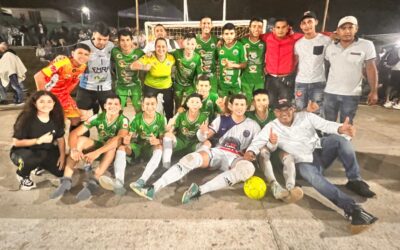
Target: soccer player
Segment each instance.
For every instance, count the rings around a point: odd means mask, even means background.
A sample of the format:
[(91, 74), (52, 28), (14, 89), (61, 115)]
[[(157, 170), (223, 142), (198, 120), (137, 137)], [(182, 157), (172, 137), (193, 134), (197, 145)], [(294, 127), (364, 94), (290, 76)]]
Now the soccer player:
[(175, 73), (174, 92), (175, 106), (177, 108), (181, 107), (185, 101), (186, 97), (195, 92), (195, 82), (198, 75), (201, 74), (201, 59), (200, 55), (194, 52), (196, 45), (196, 39), (194, 33), (189, 33), (185, 35), (183, 43), (184, 45), (184, 49), (178, 49), (171, 53), (175, 59), (175, 64), (176, 68)]
[(115, 44), (109, 41), (110, 31), (108, 27), (103, 23), (96, 23), (94, 26), (92, 38), (91, 40), (87, 40), (82, 42), (90, 47), (91, 52), (87, 66), (87, 69), (81, 77), (76, 98), (78, 107), (83, 113), (84, 117), (88, 118), (88, 111), (93, 109), (94, 113), (97, 113), (99, 104), (102, 107), (109, 96), (113, 96), (111, 72), (110, 71), (111, 51)]
[(262, 32), (263, 25), (263, 21), (258, 18), (252, 18), (249, 24), (249, 30), (250, 32), (248, 37), (245, 37), (240, 40), (246, 50), (247, 58), (248, 60), (246, 68), (245, 68), (241, 77), (241, 89), (248, 99), (248, 103), (250, 103), (252, 99), (252, 94), (254, 90), (260, 89), (264, 89), (264, 65), (265, 47), (265, 43), (259, 38)]
[(217, 50), (218, 38), (211, 34), (212, 27), (212, 20), (209, 16), (205, 16), (200, 19), (201, 34), (197, 34), (196, 37), (197, 46), (195, 51), (201, 56), (202, 62), (202, 69), (203, 73), (207, 74), (210, 80), (212, 93), (213, 92), (217, 93), (217, 87), (218, 89), (217, 82), (216, 70), (217, 54)]
[(206, 113), (208, 116), (208, 120), (210, 121), (214, 120), (217, 115), (217, 114), (221, 112), (221, 107), (223, 107), (223, 101), (221, 97), (220, 99), (218, 95), (216, 92), (212, 92), (211, 87), (210, 79), (207, 74), (202, 74), (198, 79), (196, 86), (197, 93), (201, 95), (202, 96), (202, 100), (203, 106), (202, 104), (201, 112)]
[(234, 24), (228, 23), (223, 26), (222, 31), (222, 37), (224, 43), (221, 48), (218, 48), (219, 66), (219, 75), (218, 94), (221, 96), (227, 96), (232, 94), (236, 94), (241, 92), (241, 84), (240, 75), (242, 69), (246, 68), (247, 64), (247, 59), (246, 52), (243, 46), (240, 42), (235, 40), (236, 35), (235, 28)]
[(86, 44), (80, 43), (75, 46), (75, 47), (71, 54), (71, 57), (66, 57), (63, 59), (58, 61), (54, 61), (40, 71), (36, 73), (34, 77), (36, 84), (38, 90), (46, 90), (52, 92), (59, 100), (63, 108), (65, 117), (71, 120), (71, 128), (77, 127), (81, 120), (81, 113), (78, 108), (76, 103), (70, 95), (79, 82), (79, 78), (86, 68), (86, 63), (89, 61), (90, 49)]
[(202, 124), (206, 124), (208, 122), (208, 118), (207, 114), (201, 112), (202, 104), (202, 100), (200, 95), (196, 93), (193, 93), (187, 97), (184, 107), (187, 111), (178, 114), (172, 125), (171, 123), (172, 129), (166, 133), (163, 138), (163, 167), (169, 168), (171, 164), (171, 159), (172, 153), (187, 153), (194, 152), (199, 142), (195, 134)]
[[(129, 120), (124, 115), (120, 114), (121, 108), (120, 99), (115, 94), (107, 99), (104, 105), (104, 111), (91, 117), (81, 125), (72, 131), (69, 136), (69, 143), (71, 150), (67, 160), (63, 178), (61, 178), (61, 184), (50, 196), (50, 198), (56, 198), (63, 195), (67, 191), (71, 189), (72, 183), (72, 176), (75, 170), (76, 165), (80, 160), (84, 160), (87, 164), (92, 164), (98, 157), (102, 156), (99, 166), (95, 171), (93, 176), (89, 173), (90, 177), (76, 197), (79, 200), (84, 200), (89, 198), (98, 187), (97, 181), (104, 173), (113, 161), (118, 144), (124, 136), (128, 134)], [(82, 135), (93, 126), (98, 130), (98, 141)]]
[(155, 193), (159, 191), (164, 187), (181, 179), (191, 171), (198, 168), (219, 168), (223, 172), (210, 181), (200, 186), (194, 183), (189, 188), (184, 194), (182, 198), (182, 203), (186, 204), (194, 198), (209, 192), (225, 188), (246, 180), (254, 174), (255, 169), (252, 163), (242, 159), (241, 154), (250, 144), (251, 140), (260, 130), (259, 125), (254, 121), (245, 117), (245, 112), (247, 107), (245, 95), (237, 94), (230, 98), (228, 107), (232, 114), (225, 116), (220, 116), (215, 119), (209, 127), (205, 124), (201, 126), (197, 133), (199, 141), (203, 142), (213, 137), (218, 138), (217, 146), (212, 148), (204, 147), (181, 158), (178, 163), (174, 165), (158, 180), (149, 188), (132, 188), (136, 193), (150, 200), (154, 199)]
[(114, 47), (111, 52), (111, 58), (115, 65), (116, 71), (116, 94), (120, 97), (121, 101), (121, 105), (124, 109), (127, 103), (127, 99), (130, 97), (134, 108), (136, 112), (140, 112), (140, 105), (142, 93), (141, 84), (139, 77), (139, 71), (135, 71), (131, 70), (130, 65), (144, 55), (143, 51), (139, 49), (134, 49), (132, 39), (133, 39), (132, 34), (128, 29), (123, 29), (118, 32), (118, 41), (119, 47)]
[[(113, 180), (105, 176), (102, 177), (100, 182), (103, 188), (114, 191), (115, 193), (120, 194), (125, 193), (125, 189), (123, 188), (124, 182), (126, 163), (126, 156), (136, 159), (141, 158), (150, 158), (141, 177), (136, 181), (131, 183), (130, 186), (143, 187), (157, 168), (162, 158), (162, 137), (165, 133), (166, 119), (164, 116), (156, 112), (157, 98), (155, 94), (149, 93), (144, 93), (142, 104), (142, 112), (135, 115), (135, 116), (129, 127), (129, 134), (123, 138), (123, 144), (118, 147), (114, 163), (114, 167), (116, 180)], [(134, 138), (134, 142), (130, 142), (132, 138)]]

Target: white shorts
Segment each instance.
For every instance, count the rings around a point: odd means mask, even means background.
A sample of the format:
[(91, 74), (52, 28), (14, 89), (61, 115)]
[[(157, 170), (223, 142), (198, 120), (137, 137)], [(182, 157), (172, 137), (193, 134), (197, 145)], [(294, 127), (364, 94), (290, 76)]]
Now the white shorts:
[(211, 148), (209, 152), (208, 151), (210, 158), (210, 162), (209, 166), (213, 169), (221, 169), (222, 171), (226, 171), (232, 168), (237, 160), (241, 159), (243, 157), (242, 156), (229, 151), (218, 148)]

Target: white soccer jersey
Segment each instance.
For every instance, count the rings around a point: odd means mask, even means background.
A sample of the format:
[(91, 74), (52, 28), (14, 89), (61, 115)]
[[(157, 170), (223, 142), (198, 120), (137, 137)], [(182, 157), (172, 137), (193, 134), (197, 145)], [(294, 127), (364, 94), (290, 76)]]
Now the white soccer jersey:
[(80, 87), (88, 90), (97, 91), (106, 91), (112, 89), (112, 81), (110, 69), (111, 59), (111, 51), (114, 46), (113, 42), (108, 42), (104, 49), (99, 49), (95, 47), (91, 40), (87, 40), (82, 42), (90, 47), (91, 52), (87, 66), (86, 71), (82, 75), (80, 81)]

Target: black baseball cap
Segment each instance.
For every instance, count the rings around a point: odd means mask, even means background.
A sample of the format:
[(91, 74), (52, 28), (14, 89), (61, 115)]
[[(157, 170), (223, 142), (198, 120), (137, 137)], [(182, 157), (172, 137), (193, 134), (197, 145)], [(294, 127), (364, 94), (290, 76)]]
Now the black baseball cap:
[(293, 107), (293, 103), (290, 100), (286, 99), (280, 99), (276, 101), (273, 106), (274, 109), (288, 108)]
[(300, 22), (306, 18), (312, 18), (317, 19), (317, 17), (315, 13), (316, 12), (310, 11), (306, 11), (305, 13), (304, 11), (302, 18), (301, 16)]

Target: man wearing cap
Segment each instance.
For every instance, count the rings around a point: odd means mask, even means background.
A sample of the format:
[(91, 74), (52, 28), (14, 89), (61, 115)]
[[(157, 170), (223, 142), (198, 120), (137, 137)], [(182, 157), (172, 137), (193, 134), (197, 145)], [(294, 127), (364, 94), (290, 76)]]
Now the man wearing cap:
[(377, 93), (377, 69), (375, 63), (376, 52), (372, 42), (364, 39), (358, 38), (356, 34), (358, 30), (358, 24), (357, 19), (353, 16), (347, 16), (340, 19), (337, 28), (337, 34), (340, 40), (329, 45), (326, 50), (325, 59), (330, 63), (330, 68), (327, 83), (325, 90), (324, 103), (324, 112), (326, 120), (336, 121), (340, 112), (340, 122), (344, 121), (346, 117), (350, 117), (350, 123), (352, 123), (355, 115), (362, 91), (361, 87), (363, 79), (363, 68), (365, 64), (367, 79), (370, 86), (370, 91), (367, 102), (370, 106), (376, 104), (378, 98)]
[[(299, 112), (295, 113), (295, 109), (287, 99), (280, 99), (274, 106), (274, 113), (277, 118), (266, 125), (254, 139), (246, 151), (243, 159), (250, 160), (254, 160), (262, 147), (271, 144), (269, 140), (271, 131), (278, 136), (276, 146), (282, 150), (293, 156), (296, 167), (301, 176), (315, 188), (320, 193), (337, 206), (344, 210), (347, 217), (351, 217), (351, 227), (352, 233), (358, 233), (375, 222), (377, 218), (363, 210), (353, 199), (327, 180), (323, 175), (323, 171), (331, 165), (337, 157), (343, 163), (348, 181), (346, 187), (361, 196), (370, 198), (376, 195), (362, 179), (360, 175), (359, 167), (355, 152), (350, 142), (338, 134), (345, 134), (349, 136), (354, 136), (355, 132), (355, 128), (349, 123), (349, 118), (346, 118), (343, 124), (338, 123), (325, 120), (317, 115), (309, 112)], [(330, 135), (319, 138), (316, 131), (317, 129)]]
[(311, 11), (307, 11), (303, 15), (300, 21), (300, 27), (305, 36), (295, 43), (295, 54), (298, 60), (298, 70), (295, 82), (295, 99), (296, 105), (299, 110), (303, 110), (306, 108), (309, 101), (315, 102), (319, 105), (319, 109), (314, 113), (319, 114), (322, 107), (324, 89), (326, 83), (324, 62), (325, 52), (328, 45), (332, 42), (330, 37), (324, 35), (316, 32), (316, 26), (319, 24), (315, 13)]

